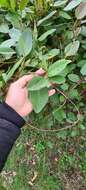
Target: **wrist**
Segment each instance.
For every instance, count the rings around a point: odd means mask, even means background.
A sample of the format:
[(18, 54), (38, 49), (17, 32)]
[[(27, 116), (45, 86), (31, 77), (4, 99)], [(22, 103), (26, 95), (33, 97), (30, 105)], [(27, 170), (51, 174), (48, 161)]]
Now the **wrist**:
[(0, 118), (7, 120), (13, 123), (20, 128), (25, 124), (25, 120), (11, 107), (5, 102), (2, 102), (0, 105)]
[(5, 102), (5, 103), (18, 113), (20, 115), (18, 111), (12, 103), (6, 99)]

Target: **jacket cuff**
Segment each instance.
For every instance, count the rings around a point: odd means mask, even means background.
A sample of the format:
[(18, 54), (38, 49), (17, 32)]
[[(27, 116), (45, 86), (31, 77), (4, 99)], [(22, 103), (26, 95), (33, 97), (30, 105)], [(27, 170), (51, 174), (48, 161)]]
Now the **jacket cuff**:
[(25, 124), (25, 120), (11, 107), (7, 104), (8, 103), (3, 102), (1, 103), (0, 104), (0, 118), (7, 120), (14, 124), (20, 128)]

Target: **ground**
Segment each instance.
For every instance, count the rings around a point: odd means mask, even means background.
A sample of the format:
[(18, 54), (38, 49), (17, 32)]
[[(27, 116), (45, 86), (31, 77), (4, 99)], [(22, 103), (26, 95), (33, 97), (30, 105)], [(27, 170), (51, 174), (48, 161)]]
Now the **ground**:
[[(50, 190), (85, 190), (86, 188), (86, 154), (85, 150), (86, 146), (85, 130), (79, 129), (77, 125), (74, 129), (70, 129), (70, 130), (57, 133), (51, 132), (43, 132), (37, 131), (32, 129), (31, 126), (26, 126), (26, 127), (22, 129), (22, 133), (16, 144), (13, 149), (10, 155), (6, 165), (1, 175), (1, 179), (2, 183), (6, 190), (45, 190), (43, 189)], [(42, 124), (42, 120), (37, 121), (40, 123), (40, 129), (43, 125)], [(35, 120), (34, 125), (35, 127), (37, 120), (36, 122)], [(73, 132), (76, 130), (77, 134)]]

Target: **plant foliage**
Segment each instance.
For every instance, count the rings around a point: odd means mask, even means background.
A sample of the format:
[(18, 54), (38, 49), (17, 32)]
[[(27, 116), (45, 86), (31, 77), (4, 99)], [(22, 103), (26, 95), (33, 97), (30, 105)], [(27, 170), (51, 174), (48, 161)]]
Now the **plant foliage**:
[[(16, 0), (10, 1), (5, 0), (0, 2), (1, 11), (0, 28), (0, 55), (3, 65), (1, 62), (2, 76), (1, 74), (2, 85), (2, 89), (5, 82), (9, 81), (14, 75), (19, 68), (20, 73), (24, 74), (31, 70), (35, 71), (37, 69), (41, 67), (46, 71), (47, 78), (43, 77), (37, 77), (32, 80), (29, 87), (29, 91), (37, 91), (37, 92), (44, 88), (45, 92), (45, 88), (49, 89), (49, 83), (54, 83), (56, 89), (58, 85), (64, 84), (68, 84), (70, 89), (72, 88), (74, 83), (76, 83), (80, 80), (82, 81), (86, 79), (82, 77), (86, 75), (86, 64), (78, 64), (79, 62), (84, 60), (86, 56), (85, 53), (86, 48), (85, 42), (83, 39), (86, 34), (85, 22), (86, 10), (85, 12), (86, 2), (82, 0), (76, 1), (74, 0), (70, 1), (66, 0), (60, 1), (51, 1), (47, 2), (41, 1), (35, 1), (37, 2), (32, 1), (22, 0), (18, 2)], [(13, 60), (15, 60), (15, 65), (10, 65), (9, 62)], [(3, 69), (6, 61), (8, 65), (5, 70)], [(22, 71), (22, 59), (24, 59), (24, 66)], [(36, 101), (35, 96), (36, 95), (32, 92), (34, 97), (34, 101)], [(72, 10), (75, 11), (72, 16)], [(77, 88), (77, 93), (79, 93), (78, 90)], [(38, 93), (41, 94), (42, 99), (42, 93)], [(42, 108), (44, 107), (42, 104)], [(39, 109), (40, 111), (43, 109)]]
[[(28, 95), (32, 103), (34, 111), (38, 114), (33, 113), (32, 118), (32, 124), (36, 119), (39, 128), (39, 125), (50, 130), (62, 130), (57, 135), (59, 139), (62, 138), (63, 142), (60, 149), (62, 149), (64, 141), (69, 134), (71, 138), (75, 138), (79, 132), (79, 130), (84, 131), (86, 128), (86, 0), (17, 0), (0, 0), (0, 99), (3, 100), (6, 88), (10, 82), (15, 80), (21, 76), (25, 74), (33, 72), (34, 73), (37, 69), (41, 68), (45, 70), (44, 76), (36, 76), (33, 78), (28, 86)], [(37, 187), (33, 189), (58, 189), (62, 189), (57, 185), (56, 181), (51, 180), (47, 178), (48, 184), (51, 185), (46, 187), (46, 183), (44, 182), (43, 186)], [(61, 161), (61, 165), (63, 168), (64, 161), (67, 164), (75, 163), (74, 158), (68, 157), (64, 155)], [(44, 144), (41, 143), (36, 146), (38, 153), (44, 151)], [(48, 96), (48, 92), (53, 88), (56, 90), (56, 94), (51, 97)], [(72, 126), (77, 126), (78, 130), (76, 128), (71, 131), (64, 131), (65, 127), (68, 129), (74, 127)], [(52, 145), (49, 140), (48, 145), (51, 149)], [(22, 189), (21, 185), (16, 189)], [(78, 137), (75, 141), (79, 142)], [(53, 185), (56, 188), (52, 188), (52, 183)], [(24, 150), (21, 146), (20, 149)], [(26, 158), (26, 152), (25, 154), (25, 160)], [(79, 166), (83, 168), (85, 166)], [(16, 184), (19, 185), (17, 182), (16, 180)], [(58, 141), (56, 139), (55, 143)], [(59, 150), (58, 155), (61, 150)], [(43, 172), (45, 169), (43, 167)], [(51, 181), (51, 184), (48, 182)], [(82, 138), (80, 141), (82, 142)], [(82, 143), (81, 146), (82, 149)]]

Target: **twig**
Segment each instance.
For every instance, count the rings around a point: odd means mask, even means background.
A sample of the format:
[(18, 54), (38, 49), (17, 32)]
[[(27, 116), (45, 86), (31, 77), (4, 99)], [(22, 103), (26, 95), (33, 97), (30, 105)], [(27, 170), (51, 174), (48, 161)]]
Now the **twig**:
[[(67, 100), (76, 108), (77, 112), (77, 120), (70, 125), (67, 126), (62, 128), (56, 129), (51, 130), (53, 129), (49, 130), (50, 129), (40, 129), (34, 126), (30, 123), (25, 124), (27, 125), (34, 130), (41, 132), (53, 132), (51, 133), (56, 132), (57, 132), (65, 130), (70, 129), (76, 125), (76, 123), (77, 125), (79, 121), (79, 117), (78, 117), (80, 114), (80, 112), (78, 108), (74, 102), (66, 95), (65, 96), (64, 92), (56, 88), (56, 90), (55, 88), (56, 92), (58, 92), (64, 96), (65, 98), (66, 99), (63, 104), (58, 108), (61, 109), (66, 103), (66, 101)], [(82, 81), (79, 81), (78, 84), (77, 84), (71, 89), (73, 90), (74, 89), (82, 83), (84, 83), (82, 84), (86, 83), (86, 80)], [(48, 117), (50, 114), (47, 116)]]
[(51, 130), (47, 129), (40, 129), (36, 127), (35, 127), (30, 123), (28, 123), (28, 126), (34, 130), (41, 132), (57, 132), (65, 130), (70, 129), (76, 125), (79, 121), (79, 119), (76, 119), (78, 120), (74, 122), (74, 123), (63, 128), (55, 129), (52, 130), (51, 128)]
[(85, 84), (86, 82), (86, 80), (79, 80), (77, 84), (74, 86), (73, 87), (71, 90), (75, 89), (75, 88), (81, 84)]
[[(56, 111), (62, 108), (62, 106), (63, 108), (66, 103), (66, 99), (63, 103), (64, 104), (61, 104), (59, 108), (56, 109)], [(50, 112), (46, 117), (45, 115), (45, 119), (49, 117), (51, 114)]]
[(78, 108), (74, 102), (67, 96), (64, 94), (65, 93), (58, 89), (55, 90), (57, 91), (65, 97), (67, 101), (68, 100), (70, 103), (71, 101), (72, 106), (73, 104), (76, 109), (78, 113), (79, 116), (80, 114), (80, 112)]
[[(70, 129), (76, 125), (76, 123), (77, 125), (79, 121), (79, 117), (78, 117), (80, 114), (80, 112), (76, 105), (69, 97), (64, 94), (65, 93), (60, 90), (56, 88), (56, 90), (55, 88), (56, 92), (58, 92), (64, 96), (66, 100), (67, 100), (76, 108), (77, 112), (77, 120), (70, 125), (67, 126), (62, 128), (56, 129), (51, 130), (53, 129), (49, 130), (50, 129), (40, 129), (36, 127), (34, 127), (31, 123), (27, 123), (31, 129), (32, 128), (34, 130), (41, 132), (57, 132), (65, 130)], [(60, 108), (64, 106), (66, 101), (60, 106)]]

